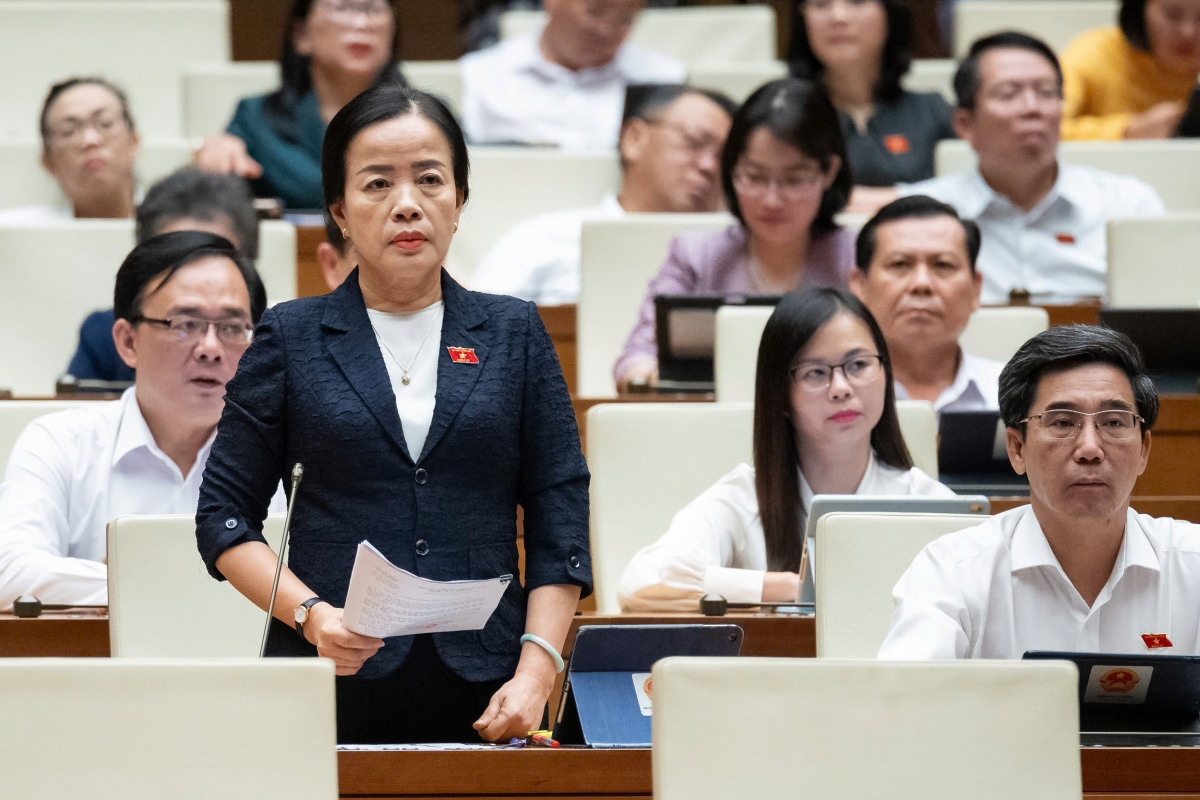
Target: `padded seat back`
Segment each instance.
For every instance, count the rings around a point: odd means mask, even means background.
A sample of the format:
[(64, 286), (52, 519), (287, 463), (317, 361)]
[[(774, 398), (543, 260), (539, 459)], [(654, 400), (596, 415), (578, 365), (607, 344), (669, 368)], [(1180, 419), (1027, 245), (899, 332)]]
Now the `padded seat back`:
[(1200, 306), (1200, 211), (1187, 213), (1173, 213), (1161, 218), (1114, 219), (1109, 221), (1107, 231), (1108, 286), (1107, 305), (1115, 307), (1138, 308), (1195, 308)]
[(980, 308), (973, 313), (967, 326), (959, 338), (960, 345), (965, 352), (978, 357), (1006, 363), (1027, 340), (1049, 328), (1049, 314), (1044, 308), (1033, 306), (1015, 307), (992, 307)]
[(1075, 38), (1086, 31), (1116, 25), (1119, 4), (1113, 0), (961, 0), (954, 5), (954, 54), (960, 59), (967, 54), (972, 43), (981, 37), (1007, 30), (1017, 30), (1034, 36), (1043, 41), (1060, 56)]

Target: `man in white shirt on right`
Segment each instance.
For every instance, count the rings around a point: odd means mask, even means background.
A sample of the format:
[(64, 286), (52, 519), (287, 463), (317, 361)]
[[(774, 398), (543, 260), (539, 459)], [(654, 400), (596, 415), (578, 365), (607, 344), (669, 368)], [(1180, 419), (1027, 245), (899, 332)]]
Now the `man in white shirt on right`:
[(898, 400), (915, 399), (933, 402), (936, 412), (998, 410), (998, 379), (1004, 364), (965, 353), (958, 342), (974, 311), (979, 308), (982, 277), (975, 267), (982, 236), (976, 223), (961, 219), (952, 207), (924, 195), (896, 199), (876, 213), (861, 229), (856, 244), (856, 268), (850, 275), (850, 289), (868, 308), (880, 326), (888, 346)]
[(963, 217), (977, 222), (984, 236), (978, 266), (984, 278), (982, 303), (1007, 304), (1012, 290), (1023, 290), (1042, 300), (1063, 302), (1084, 297), (1103, 297), (1106, 292), (1106, 223), (1111, 218), (1163, 215), (1163, 202), (1152, 188), (1136, 178), (1116, 175), (1088, 167), (1061, 163), (1057, 156), (1062, 116), (1062, 71), (1054, 54), (1043, 42), (1021, 33), (1003, 32), (977, 40), (957, 70), (954, 83), (959, 106), (954, 110), (954, 127), (959, 137), (969, 142), (979, 158), (977, 169), (898, 187), (901, 194), (926, 194), (954, 206)]
[(983, 524), (936, 539), (921, 552), (894, 588), (895, 608), (887, 637), (878, 654), (881, 659), (1019, 658), (1029, 650), (1149, 654), (1200, 654), (1200, 525), (1139, 514), (1129, 506), (1134, 484), (1146, 466), (1159, 405), (1157, 393), (1136, 347), (1121, 333), (1095, 326), (1058, 326), (1038, 335), (1021, 347), (1000, 376), (1000, 406), (1007, 429), (1007, 452), (1016, 471), (1028, 475), (1032, 503), (997, 515)]
[[(28, 425), (13, 448), (0, 489), (0, 609), (8, 609), (19, 595), (33, 595), (45, 603), (100, 605), (107, 604), (106, 525), (117, 516), (144, 514), (195, 514), (204, 467), (224, 405), (225, 385), (233, 376), (266, 304), (266, 292), (254, 268), (225, 238), (209, 233), (182, 231), (154, 236), (136, 247), (121, 266), (116, 277), (113, 339), (123, 360), (136, 370), (136, 384), (115, 401), (97, 402), (38, 418)], [(284, 509), (280, 492), (272, 502), (271, 511)]]
[(625, 42), (644, 0), (544, 0), (547, 22), (540, 32), (505, 40), (492, 47), (466, 56), (461, 60), (463, 87), (462, 119), (465, 134), (473, 144), (518, 143), (559, 146), (565, 149), (609, 149), (617, 144), (626, 87), (634, 84), (683, 82), (687, 69), (677, 59)]
[(715, 212), (725, 208), (720, 173), (720, 154), (737, 105), (720, 93), (676, 84), (629, 87), (618, 149), (622, 172), (620, 195), (607, 195), (597, 207), (566, 210), (540, 215), (517, 224), (500, 238), (480, 263), (472, 279), (472, 290), (510, 295), (542, 305), (575, 303), (579, 294), (582, 223), (592, 220), (619, 219), (627, 213), (658, 213)]

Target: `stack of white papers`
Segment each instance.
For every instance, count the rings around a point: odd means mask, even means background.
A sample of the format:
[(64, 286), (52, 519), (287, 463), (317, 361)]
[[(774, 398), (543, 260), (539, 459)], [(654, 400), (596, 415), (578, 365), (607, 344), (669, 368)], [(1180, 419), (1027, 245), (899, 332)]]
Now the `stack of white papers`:
[(342, 623), (346, 629), (362, 635), (380, 638), (417, 634), (482, 629), (496, 608), (512, 576), (506, 575), (487, 580), (435, 581), (420, 577), (394, 565), (368, 542), (364, 541), (358, 547), (343, 614)]

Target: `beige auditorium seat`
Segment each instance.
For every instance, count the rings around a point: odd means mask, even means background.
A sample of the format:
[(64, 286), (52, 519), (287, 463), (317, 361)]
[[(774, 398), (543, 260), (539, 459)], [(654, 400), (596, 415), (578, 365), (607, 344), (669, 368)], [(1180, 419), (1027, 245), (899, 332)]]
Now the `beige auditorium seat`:
[(1162, 218), (1109, 220), (1107, 231), (1108, 287), (1107, 304), (1116, 307), (1139, 308), (1197, 308), (1200, 303), (1200, 211), (1187, 213), (1171, 213)]
[(577, 315), (577, 335), (578, 395), (582, 397), (615, 397), (617, 393), (611, 371), (635, 323), (650, 280), (656, 275), (666, 258), (670, 242), (677, 235), (688, 230), (719, 230), (732, 223), (732, 217), (724, 213), (704, 214), (662, 214), (631, 214), (619, 220), (585, 222), (582, 229), (581, 250), (581, 283)]
[[(224, 132), (242, 98), (265, 94), (276, 90), (280, 83), (278, 62), (222, 62), (189, 65), (183, 75), (185, 130), (187, 136), (208, 136)], [(402, 63), (401, 70), (411, 84), (435, 94), (444, 99), (455, 113), (460, 113), (462, 90), (458, 61), (412, 61)]]
[(954, 4), (954, 55), (959, 58), (965, 56), (974, 41), (984, 36), (1007, 30), (1016, 30), (1038, 37), (1060, 55), (1077, 36), (1089, 30), (1116, 25), (1119, 4), (1114, 0), (963, 0)]
[(45, 415), (74, 408), (93, 401), (82, 400), (58, 401), (51, 400), (35, 401), (0, 401), (0, 481), (4, 478), (11, 452), (21, 434), (30, 422)]
[(1078, 800), (1082, 793), (1077, 700), (1077, 670), (1067, 662), (978, 661), (901, 663), (752, 658), (666, 658), (653, 665), (652, 767), (654, 800), (726, 800), (730, 798), (888, 798), (892, 800), (1015, 800)]
[(681, 403), (614, 403), (596, 405), (588, 411), (586, 444), (591, 480), (591, 547), (596, 600), (599, 613), (618, 613), (617, 587), (622, 573), (634, 554), (666, 532), (675, 514), (739, 463), (752, 463), (753, 407), (749, 404)]
[[(0, 659), (0, 725), (5, 731), (4, 796), (24, 800), (168, 798), (221, 798), (225, 800), (337, 800), (334, 664), (320, 659), (215, 659), (211, 660), (40, 658), (36, 659)], [(179, 609), (181, 624), (204, 609)]]
[[(52, 396), (56, 379), (64, 373), (78, 342), (79, 326), (89, 312), (112, 307), (115, 274), (134, 243), (133, 220), (71, 220), (35, 226), (0, 225), (0, 264), (7, 265), (6, 291), (0, 294), (0, 337), (23, 346), (9, 348), (0, 363), (0, 385), (20, 396)], [(260, 269), (271, 304), (296, 297), (295, 260), (295, 229), (284, 221), (266, 221), (260, 226)]]
[[(41, 149), (41, 140), (31, 137), (22, 137), (15, 140), (0, 141), (0, 175), (4, 176), (0, 183), (0, 210), (24, 206), (65, 205), (66, 201), (54, 178), (42, 168), (39, 162)], [(143, 138), (139, 151), (135, 168), (135, 177), (143, 190), (161, 178), (190, 163), (193, 152), (192, 144), (188, 140), (180, 138)]]
[[(640, 13), (630, 35), (630, 41), (674, 57), (685, 63), (771, 61), (777, 57), (775, 11), (768, 6), (755, 4), (723, 7), (712, 6), (680, 8), (648, 9)], [(544, 12), (524, 11), (507, 11), (500, 16), (500, 33), (502, 39), (535, 32), (545, 24)]]
[(960, 345), (965, 352), (978, 357), (1007, 362), (1026, 341), (1049, 328), (1049, 314), (1043, 307), (1028, 306), (1024, 307), (984, 307), (974, 312), (959, 339)]
[(125, 89), (141, 134), (153, 137), (181, 136), (184, 130), (182, 71), (191, 63), (229, 61), (230, 51), (228, 0), (176, 0), (150, 3), (145, 0), (5, 0), (0, 3), (0, 75), (4, 75), (4, 91), (0, 93), (0, 136), (37, 136), (39, 110), (50, 85), (71, 76), (102, 75)]
[(554, 148), (478, 146), (470, 149), (470, 194), (449, 252), (447, 268), (458, 281), (469, 287), (476, 267), (500, 237), (518, 222), (545, 213), (598, 206), (606, 194), (619, 192), (620, 170), (615, 152), (564, 152)]
[(874, 658), (886, 637), (894, 606), (892, 590), (917, 555), (926, 545), (943, 535), (983, 524), (987, 517), (979, 515), (923, 514), (872, 514), (832, 513), (822, 517), (817, 523), (814, 577), (816, 590), (817, 654), (819, 658)]
[(908, 448), (914, 465), (936, 480), (939, 475), (937, 452), (937, 420), (933, 404), (927, 401), (915, 400), (897, 400), (896, 409), (902, 435)]
[[(110, 522), (107, 530), (109, 622), (112, 657), (194, 658), (257, 657), (267, 615), (226, 582), (218, 582), (207, 573), (197, 549), (194, 515), (126, 516)], [(282, 534), (283, 514), (270, 515), (264, 523), (264, 536), (276, 551)], [(203, 613), (189, 615), (184, 609), (203, 609)]]
[[(1200, 171), (1200, 139), (1173, 139), (1156, 141), (1084, 142), (1062, 142), (1058, 153), (1063, 163), (1088, 166), (1115, 174), (1136, 176), (1156, 190), (1168, 211), (1183, 211), (1200, 210), (1200, 182), (1192, 177)], [(973, 169), (976, 162), (975, 154), (966, 142), (959, 140), (947, 140), (939, 143), (935, 151), (935, 169), (937, 175), (946, 175)], [(987, 3), (991, 0), (969, 0), (973, 2)], [(1034, 2), (1051, 2), (1051, 0), (1030, 0)]]
[(688, 81), (693, 86), (721, 91), (739, 104), (743, 102), (757, 89), (766, 83), (788, 75), (787, 63), (780, 61), (720, 62), (703, 62), (689, 66)]
[(749, 306), (727, 305), (718, 309), (716, 316), (716, 335), (714, 351), (714, 369), (715, 399), (719, 402), (754, 402), (758, 350), (764, 328), (774, 310), (774, 306)]
[(905, 90), (916, 93), (939, 93), (953, 107), (956, 103), (956, 97), (953, 87), (953, 79), (958, 63), (952, 59), (914, 59), (909, 71), (902, 79), (902, 85)]

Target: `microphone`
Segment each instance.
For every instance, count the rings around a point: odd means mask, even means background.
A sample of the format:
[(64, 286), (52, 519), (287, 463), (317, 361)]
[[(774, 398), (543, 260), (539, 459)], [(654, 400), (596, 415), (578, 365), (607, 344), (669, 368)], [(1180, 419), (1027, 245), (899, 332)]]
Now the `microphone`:
[(35, 595), (22, 595), (13, 601), (13, 612), (16, 617), (23, 618), (36, 618), (41, 616), (44, 611), (57, 611), (77, 609), (102, 609), (108, 607), (104, 605), (51, 604), (41, 602)]
[(287, 508), (274, 577), (260, 649), (260, 658), (265, 657), (268, 635), (273, 617), (273, 613), (282, 567), (285, 559), (289, 536), (292, 517), (297, 495), (298, 487), (303, 477), (304, 470), (302, 464), (297, 462), (293, 467), (291, 474), (292, 482), (292, 487)]

